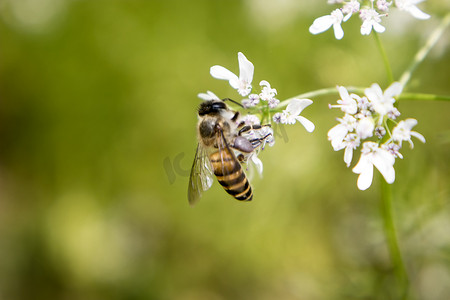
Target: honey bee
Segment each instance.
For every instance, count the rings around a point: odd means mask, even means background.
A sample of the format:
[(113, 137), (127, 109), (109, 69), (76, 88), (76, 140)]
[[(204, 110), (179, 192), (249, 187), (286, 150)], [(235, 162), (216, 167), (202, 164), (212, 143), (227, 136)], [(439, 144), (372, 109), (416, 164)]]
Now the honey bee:
[(198, 144), (190, 175), (188, 190), (188, 200), (191, 205), (195, 204), (199, 199), (204, 191), (210, 188), (213, 182), (213, 173), (228, 194), (241, 201), (251, 201), (253, 196), (252, 188), (242, 167), (240, 162), (245, 162), (255, 149), (261, 146), (271, 134), (249, 138), (246, 134), (251, 131), (260, 129), (262, 126), (258, 125), (248, 126), (241, 120), (239, 112), (236, 112), (228, 108), (225, 101), (229, 100), (239, 105), (239, 104), (230, 99), (226, 99), (220, 100), (216, 99), (203, 101), (198, 109), (198, 123), (197, 128)]

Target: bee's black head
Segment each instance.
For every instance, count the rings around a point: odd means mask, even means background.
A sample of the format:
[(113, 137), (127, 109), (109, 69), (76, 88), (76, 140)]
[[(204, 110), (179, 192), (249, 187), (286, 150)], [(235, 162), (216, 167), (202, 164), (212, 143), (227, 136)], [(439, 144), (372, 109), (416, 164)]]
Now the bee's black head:
[(198, 115), (201, 116), (209, 114), (216, 114), (220, 113), (221, 109), (222, 110), (228, 109), (225, 103), (221, 100), (208, 100), (201, 103), (198, 109)]

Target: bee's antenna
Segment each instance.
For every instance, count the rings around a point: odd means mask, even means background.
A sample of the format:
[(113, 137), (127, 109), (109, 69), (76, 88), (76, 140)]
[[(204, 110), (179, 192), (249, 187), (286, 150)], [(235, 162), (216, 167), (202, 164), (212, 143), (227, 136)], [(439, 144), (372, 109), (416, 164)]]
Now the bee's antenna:
[(245, 107), (242, 105), (242, 104), (235, 101), (229, 98), (225, 98), (221, 100), (225, 102), (226, 101), (230, 101), (243, 108)]

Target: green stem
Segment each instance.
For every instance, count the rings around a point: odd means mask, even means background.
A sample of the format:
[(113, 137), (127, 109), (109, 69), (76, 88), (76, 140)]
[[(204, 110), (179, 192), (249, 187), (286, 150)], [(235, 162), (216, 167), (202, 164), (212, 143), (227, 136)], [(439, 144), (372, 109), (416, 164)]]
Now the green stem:
[(396, 99), (401, 100), (424, 100), (428, 101), (432, 100), (439, 101), (450, 101), (450, 96), (442, 95), (429, 94), (419, 93), (403, 93)]
[(376, 43), (381, 55), (385, 66), (386, 72), (387, 77), (390, 83), (394, 82), (394, 79), (391, 67), (386, 53), (384, 48), (382, 44), (379, 36), (377, 32), (375, 31), (373, 32), (375, 39)]
[(440, 38), (444, 32), (446, 28), (450, 23), (450, 13), (446, 13), (448, 14), (442, 19), (440, 26), (435, 29), (430, 36), (427, 41), (422, 48), (418, 51), (413, 60), (411, 64), (402, 75), (400, 78), (400, 82), (404, 87), (408, 83), (412, 75), (412, 74), (419, 64), (423, 61), (430, 51)]
[(381, 179), (381, 210), (384, 223), (384, 229), (386, 240), (388, 245), (389, 251), (395, 274), (399, 284), (400, 290), (405, 297), (407, 293), (409, 282), (408, 276), (399, 246), (395, 225), (394, 220), (394, 215), (392, 201), (393, 197), (391, 187), (382, 177)]
[[(282, 101), (278, 106), (278, 108), (281, 108), (287, 106), (291, 100), (295, 99), (312, 98), (320, 96), (334, 95), (339, 93), (336, 87), (328, 87), (330, 88), (326, 88), (312, 91), (300, 94)], [(346, 87), (349, 92), (357, 92), (362, 93), (364, 92), (364, 88), (352, 87)]]
[[(336, 95), (339, 93), (336, 87), (329, 87), (331, 88), (326, 88), (312, 91), (297, 95), (293, 97), (287, 99), (281, 102), (280, 103), (277, 108), (282, 108), (288, 105), (291, 100), (296, 98), (298, 99), (319, 97), (320, 96)], [(396, 98), (399, 100), (424, 100), (428, 101), (432, 100), (439, 101), (450, 101), (450, 96), (445, 95), (441, 95), (418, 93), (403, 93)], [(365, 88), (361, 87), (346, 87), (349, 92), (353, 93), (357, 93), (361, 95), (364, 93)]]

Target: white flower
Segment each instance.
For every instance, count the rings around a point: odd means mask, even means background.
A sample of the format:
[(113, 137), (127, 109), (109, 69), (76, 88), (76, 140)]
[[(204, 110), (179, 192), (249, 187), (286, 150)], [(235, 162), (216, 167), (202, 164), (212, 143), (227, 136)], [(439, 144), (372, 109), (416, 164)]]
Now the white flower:
[(274, 98), (273, 98), (269, 100), (268, 103), (269, 108), (273, 109), (277, 107), (280, 102), (278, 99)]
[(347, 114), (342, 119), (338, 118), (337, 120), (341, 123), (335, 126), (328, 131), (328, 140), (330, 140), (333, 148), (336, 151), (343, 149), (345, 146), (342, 142), (349, 132), (352, 132), (356, 127), (357, 120), (352, 116)]
[(286, 124), (287, 122), (287, 118), (285, 114), (283, 113), (278, 112), (273, 115), (273, 120), (275, 123), (279, 123)]
[(393, 120), (394, 120), (401, 115), (400, 114), (400, 113), (396, 107), (393, 107), (387, 114), (388, 118), (392, 119)]
[(414, 145), (411, 139), (411, 135), (417, 138), (422, 142), (425, 143), (425, 139), (424, 136), (417, 132), (410, 130), (418, 123), (417, 120), (413, 119), (407, 119), (399, 122), (392, 132), (392, 139), (395, 141), (399, 142), (399, 143), (401, 147), (402, 141), (407, 141), (410, 143), (410, 147), (413, 149)]
[(385, 27), (384, 27), (380, 24), (382, 15), (378, 14), (378, 13), (375, 9), (369, 8), (371, 9), (361, 9), (360, 13), (360, 17), (363, 21), (363, 23), (361, 26), (361, 34), (364, 35), (369, 35), (372, 30), (372, 29), (379, 33), (381, 33), (385, 31)]
[(271, 87), (270, 83), (265, 80), (263, 80), (260, 82), (260, 86), (262, 87), (261, 93), (259, 95), (260, 99), (264, 101), (268, 101), (274, 98), (277, 94), (277, 90)]
[(375, 126), (372, 117), (364, 117), (359, 120), (358, 121), (356, 125), (356, 132), (361, 139), (365, 139), (373, 136), (373, 134)]
[(360, 190), (365, 190), (370, 187), (373, 177), (373, 168), (374, 166), (378, 169), (385, 179), (387, 183), (392, 184), (395, 180), (395, 171), (393, 166), (395, 162), (395, 157), (388, 151), (384, 149), (378, 147), (378, 144), (371, 142), (365, 142), (361, 151), (361, 156), (359, 161), (355, 167), (353, 168), (353, 172), (360, 175), (359, 176), (357, 181), (357, 185)]
[(418, 19), (419, 19), (423, 20), (431, 18), (429, 17), (431, 16), (421, 11), (416, 5), (424, 1), (425, 0), (395, 0), (395, 5), (401, 10), (408, 12), (414, 17)]
[(376, 4), (378, 9), (381, 11), (387, 12), (389, 10), (389, 6), (393, 3), (391, 2), (393, 1), (389, 2), (385, 0), (377, 0)]
[(205, 100), (220, 100), (219, 97), (216, 96), (213, 92), (209, 91), (206, 92), (208, 93), (200, 93), (197, 95), (200, 99)]
[(354, 114), (358, 111), (358, 107), (356, 99), (360, 98), (356, 95), (354, 94), (349, 95), (347, 89), (343, 86), (337, 86), (338, 90), (341, 97), (341, 99), (337, 101), (338, 105), (329, 105), (330, 108), (334, 107), (338, 107), (339, 108), (345, 113), (350, 114)]
[(307, 119), (300, 115), (303, 109), (312, 104), (314, 101), (307, 99), (292, 99), (287, 106), (285, 111), (283, 110), (284, 117), (280, 118), (285, 122), (281, 122), (284, 124), (295, 124), (297, 120), (303, 125), (308, 132), (314, 131), (315, 127), (313, 123)]
[(370, 88), (365, 89), (365, 93), (367, 97), (371, 103), (371, 107), (374, 111), (380, 115), (379, 124), (381, 124), (384, 116), (391, 112), (395, 112), (396, 109), (393, 105), (395, 101), (394, 97), (400, 95), (402, 91), (403, 87), (400, 82), (394, 82), (386, 89), (384, 93), (383, 92), (378, 84), (374, 83)]
[(280, 102), (278, 99), (274, 98), (277, 94), (277, 90), (273, 88), (271, 88), (270, 83), (265, 80), (260, 81), (260, 85), (262, 88), (260, 95), (259, 93), (259, 98), (264, 101), (267, 101), (268, 103), (269, 108), (276, 108)]
[(242, 120), (245, 124), (246, 125), (260, 125), (260, 121), (258, 117), (256, 115), (250, 114), (248, 114), (242, 118)]
[(360, 3), (356, 0), (351, 0), (350, 2), (346, 2), (344, 5), (342, 9), (342, 13), (346, 15), (345, 16), (343, 20), (345, 22), (353, 15), (351, 14), (358, 12), (360, 8)]
[(384, 149), (391, 153), (395, 158), (398, 157), (402, 159), (403, 159), (403, 157), (401, 153), (399, 151), (401, 148), (401, 146), (395, 143), (392, 143), (392, 142), (388, 144), (383, 144), (382, 147)]
[(349, 167), (351, 163), (353, 155), (353, 150), (355, 150), (360, 144), (360, 139), (358, 135), (356, 134), (348, 134), (345, 138), (342, 143), (345, 148), (344, 155), (344, 162), (346, 163), (347, 167)]
[(371, 107), (371, 103), (370, 102), (367, 98), (368, 97), (362, 96), (364, 97), (359, 97), (357, 100), (357, 104), (359, 109), (364, 112), (364, 115), (368, 111), (370, 112)]
[(242, 100), (242, 105), (243, 103), (244, 108), (248, 108), (256, 106), (260, 101), (260, 99), (259, 95), (255, 94), (250, 94), (248, 98), (249, 99), (246, 99)]
[(242, 96), (246, 96), (250, 93), (252, 88), (251, 83), (253, 78), (254, 68), (253, 64), (245, 57), (243, 53), (239, 52), (238, 54), (239, 68), (240, 72), (239, 77), (227, 69), (221, 66), (216, 65), (210, 68), (210, 74), (215, 78), (223, 80), (228, 80), (230, 85), (235, 89), (237, 89), (239, 94)]
[(336, 9), (329, 15), (323, 16), (318, 18), (314, 20), (313, 24), (309, 28), (310, 33), (315, 34), (321, 33), (327, 30), (332, 26), (334, 30), (335, 38), (339, 40), (343, 38), (344, 34), (341, 24), (344, 18), (342, 11), (340, 9)]
[(386, 133), (386, 129), (383, 126), (379, 125), (375, 128), (375, 135), (380, 139), (384, 137)]

